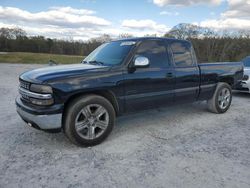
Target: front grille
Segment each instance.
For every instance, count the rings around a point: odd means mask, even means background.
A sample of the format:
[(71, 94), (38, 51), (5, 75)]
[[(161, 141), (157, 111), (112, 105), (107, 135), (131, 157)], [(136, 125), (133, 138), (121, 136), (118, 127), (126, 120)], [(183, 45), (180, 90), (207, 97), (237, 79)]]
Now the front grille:
[(23, 100), (27, 102), (30, 102), (30, 97), (26, 94), (22, 92), (21, 93), (19, 89), (19, 92), (22, 100)]
[(30, 83), (25, 81), (20, 80), (20, 87), (25, 89), (29, 90), (30, 86)]
[[(26, 90), (29, 90), (30, 86), (30, 83), (22, 80), (19, 80), (20, 84), (20, 86), (19, 84), (20, 88), (22, 88)], [(29, 102), (30, 101), (29, 96), (24, 93), (19, 91), (20, 95), (21, 95), (21, 99), (26, 101)]]
[(29, 100), (29, 96), (25, 94), (21, 93), (20, 93), (22, 98), (26, 100)]

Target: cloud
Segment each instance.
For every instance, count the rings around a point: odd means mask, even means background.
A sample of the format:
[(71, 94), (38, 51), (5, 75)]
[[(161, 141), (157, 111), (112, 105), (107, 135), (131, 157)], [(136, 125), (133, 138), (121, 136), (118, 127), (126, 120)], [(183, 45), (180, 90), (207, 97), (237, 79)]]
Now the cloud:
[(250, 29), (250, 0), (227, 0), (228, 5), (228, 9), (224, 12), (221, 15), (219, 19), (210, 19), (200, 22), (200, 24), (201, 26), (213, 28), (218, 29)]
[(250, 18), (250, 0), (228, 0), (229, 7), (227, 11), (222, 14), (223, 17), (228, 18)]
[(186, 6), (198, 4), (207, 4), (218, 5), (224, 0), (153, 0), (153, 3), (160, 7), (166, 6), (169, 5)]
[(174, 16), (178, 16), (181, 14), (178, 12), (170, 12), (166, 11), (162, 11), (158, 14), (163, 15)]
[(163, 24), (157, 24), (155, 21), (147, 19), (145, 20), (140, 20), (130, 19), (126, 19), (128, 20), (123, 20), (122, 24), (122, 27), (130, 29), (134, 29), (138, 30), (143, 31), (155, 32), (156, 34), (165, 33), (170, 29), (165, 25)]
[(7, 22), (23, 23), (49, 25), (60, 26), (66, 28), (68, 27), (73, 28), (71, 27), (79, 28), (84, 26), (86, 27), (107, 26), (111, 24), (110, 22), (102, 18), (91, 15), (89, 14), (94, 14), (94, 11), (83, 9), (74, 9), (70, 7), (53, 7), (48, 10), (49, 11), (45, 11), (34, 13), (32, 13), (18, 8), (10, 7), (4, 7), (0, 6), (0, 21)]
[(53, 38), (68, 40), (74, 39), (75, 40), (88, 40), (86, 39), (97, 37), (104, 33), (101, 32), (103, 31), (99, 29), (87, 28), (77, 28), (79, 29), (71, 28), (65, 28), (54, 26), (48, 26), (44, 27), (39, 25), (38, 26), (24, 25), (10, 24), (0, 23), (0, 28), (3, 27), (12, 28), (19, 27), (26, 31), (29, 36), (43, 36)]
[(75, 9), (71, 7), (50, 7), (51, 11), (52, 10), (58, 11), (71, 14), (82, 15), (91, 15), (96, 13), (95, 11), (86, 9)]
[(202, 21), (199, 26), (206, 27), (217, 29), (235, 29), (250, 29), (250, 23), (249, 19), (244, 19), (232, 18), (229, 18), (225, 19), (217, 19), (219, 20), (214, 19)]
[(103, 34), (109, 34), (113, 37), (116, 37), (120, 34), (125, 33), (130, 34), (134, 36), (143, 36), (147, 34), (154, 34), (161, 35), (166, 33), (169, 29), (166, 25), (156, 23), (155, 21), (149, 20), (124, 20), (119, 23), (115, 25), (108, 20), (97, 16), (96, 17), (97, 13), (95, 11), (86, 9), (77, 9), (70, 7), (51, 7), (45, 11), (35, 12), (31, 12), (21, 9), (13, 7), (4, 7), (0, 6), (0, 27), (7, 27), (11, 28), (15, 27), (19, 27), (25, 30), (29, 36), (41, 35), (46, 37), (62, 39), (86, 40), (91, 38), (98, 37)]
[(102, 34), (102, 29), (110, 26), (113, 24), (111, 22), (103, 18), (96, 16), (96, 12), (92, 10), (84, 9), (75, 9), (71, 7), (51, 7), (46, 11), (34, 12), (34, 13), (21, 9), (13, 7), (4, 7), (0, 6), (0, 27), (19, 27), (23, 29), (30, 35), (42, 35), (47, 37), (56, 38), (74, 38), (81, 39), (85, 40), (92, 37), (96, 37)]

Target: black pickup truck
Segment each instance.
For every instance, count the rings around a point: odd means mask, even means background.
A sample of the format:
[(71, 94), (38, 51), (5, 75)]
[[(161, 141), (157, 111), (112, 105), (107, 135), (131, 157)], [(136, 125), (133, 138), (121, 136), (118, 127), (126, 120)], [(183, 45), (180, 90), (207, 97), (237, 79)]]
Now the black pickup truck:
[(154, 108), (173, 104), (174, 103), (183, 103), (204, 100), (208, 101), (208, 108), (215, 113), (223, 113), (227, 111), (230, 106), (232, 98), (231, 90), (243, 78), (243, 67), (242, 63), (220, 63), (198, 64), (196, 58), (193, 48), (190, 42), (182, 40), (163, 38), (133, 38), (128, 39), (113, 41), (101, 45), (89, 55), (80, 64), (56, 66), (36, 69), (21, 74), (19, 79), (20, 83), (19, 90), (20, 95), (16, 99), (17, 111), (24, 121), (31, 126), (42, 130), (53, 131), (58, 129), (63, 130), (68, 138), (73, 142), (77, 144), (86, 146), (95, 145), (103, 141), (110, 133), (114, 125), (116, 117), (125, 113)]

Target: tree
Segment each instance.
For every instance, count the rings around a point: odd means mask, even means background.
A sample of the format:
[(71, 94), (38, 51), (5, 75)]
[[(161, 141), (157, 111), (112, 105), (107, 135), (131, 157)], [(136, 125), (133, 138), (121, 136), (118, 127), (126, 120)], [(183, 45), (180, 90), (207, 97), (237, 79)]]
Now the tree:
[(179, 39), (196, 38), (199, 36), (199, 32), (200, 33), (202, 28), (198, 26), (191, 24), (182, 23), (180, 24), (179, 24), (173, 27), (169, 32), (164, 35), (167, 36), (168, 36)]

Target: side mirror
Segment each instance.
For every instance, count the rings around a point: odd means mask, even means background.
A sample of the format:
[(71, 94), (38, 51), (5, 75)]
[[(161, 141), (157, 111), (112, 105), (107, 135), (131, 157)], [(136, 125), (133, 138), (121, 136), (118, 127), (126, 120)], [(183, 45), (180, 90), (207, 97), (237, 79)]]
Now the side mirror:
[(59, 64), (57, 62), (53, 60), (49, 60), (48, 64), (50, 65), (48, 66), (54, 66)]
[(148, 67), (149, 65), (149, 59), (146, 57), (143, 56), (139, 56), (135, 58), (134, 63), (134, 67), (136, 68), (139, 67), (137, 68), (142, 67)]

